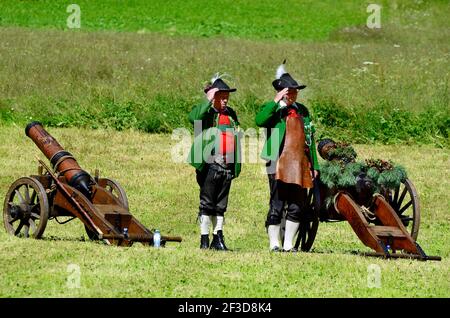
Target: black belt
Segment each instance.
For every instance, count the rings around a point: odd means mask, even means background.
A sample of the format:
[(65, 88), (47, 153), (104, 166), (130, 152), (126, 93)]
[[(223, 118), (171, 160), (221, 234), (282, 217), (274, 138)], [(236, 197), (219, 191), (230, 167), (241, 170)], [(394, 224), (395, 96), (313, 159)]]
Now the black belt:
[[(233, 153), (229, 155), (227, 155), (217, 154), (212, 156), (210, 159), (212, 160), (208, 161), (212, 164), (216, 164), (220, 166), (225, 169), (232, 169), (233, 165), (234, 167), (234, 162), (232, 163), (230, 163), (230, 161), (234, 161), (234, 155)], [(233, 155), (233, 158), (230, 158), (231, 155)]]
[(234, 177), (234, 173), (233, 166), (232, 164), (228, 164), (225, 168), (220, 165), (216, 163), (214, 163), (209, 165), (209, 169), (215, 172), (214, 175), (214, 179), (224, 177), (228, 180), (232, 180)]
[(229, 172), (233, 171), (234, 165), (232, 164), (228, 164), (225, 166), (220, 165), (216, 163), (211, 163), (213, 164), (209, 164), (209, 168), (215, 171), (220, 171)]

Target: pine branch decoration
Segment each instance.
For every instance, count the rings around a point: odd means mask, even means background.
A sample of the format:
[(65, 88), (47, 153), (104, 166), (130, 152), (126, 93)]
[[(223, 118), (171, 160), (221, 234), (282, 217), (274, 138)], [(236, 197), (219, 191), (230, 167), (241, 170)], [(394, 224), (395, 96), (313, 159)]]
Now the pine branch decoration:
[(351, 145), (344, 143), (335, 143), (332, 148), (328, 150), (327, 157), (328, 160), (322, 165), (320, 179), (329, 189), (347, 188), (356, 186), (358, 178), (362, 176), (366, 176), (372, 180), (376, 192), (380, 192), (383, 189), (396, 189), (400, 184), (406, 180), (407, 176), (406, 170), (402, 166), (394, 164), (393, 162), (380, 159), (367, 159), (363, 162), (355, 162), (357, 156), (356, 152)]

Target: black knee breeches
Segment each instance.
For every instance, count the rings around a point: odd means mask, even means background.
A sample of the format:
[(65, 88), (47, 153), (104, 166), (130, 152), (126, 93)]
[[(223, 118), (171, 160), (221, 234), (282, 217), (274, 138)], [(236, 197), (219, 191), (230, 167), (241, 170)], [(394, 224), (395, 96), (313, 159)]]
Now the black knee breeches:
[(307, 194), (307, 189), (301, 187), (296, 185), (282, 183), (275, 179), (275, 174), (268, 174), (270, 193), (269, 209), (266, 222), (266, 226), (280, 224), (285, 208), (287, 213), (286, 219), (295, 222), (300, 222), (300, 214), (306, 202)]
[(217, 164), (208, 164), (201, 172), (197, 170), (197, 181), (200, 187), (200, 196), (199, 215), (214, 215), (223, 216), (227, 208), (228, 201), (228, 197), (233, 176), (232, 174), (232, 170), (223, 168)]

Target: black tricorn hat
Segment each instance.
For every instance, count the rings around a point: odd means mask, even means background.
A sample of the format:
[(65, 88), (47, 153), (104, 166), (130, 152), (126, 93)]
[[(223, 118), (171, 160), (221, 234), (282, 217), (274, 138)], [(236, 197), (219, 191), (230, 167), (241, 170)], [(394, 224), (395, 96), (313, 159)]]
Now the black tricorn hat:
[(210, 89), (217, 88), (220, 90), (218, 91), (234, 92), (238, 89), (234, 88), (231, 88), (219, 77), (214, 77), (213, 79), (207, 86), (204, 90), (205, 93), (207, 93)]
[(284, 60), (282, 64), (278, 67), (276, 74), (276, 78), (272, 83), (273, 87), (278, 91), (283, 89), (286, 88), (292, 88), (300, 90), (306, 88), (306, 85), (301, 84), (301, 85), (288, 73), (285, 70), (284, 66), (286, 62), (286, 60)]

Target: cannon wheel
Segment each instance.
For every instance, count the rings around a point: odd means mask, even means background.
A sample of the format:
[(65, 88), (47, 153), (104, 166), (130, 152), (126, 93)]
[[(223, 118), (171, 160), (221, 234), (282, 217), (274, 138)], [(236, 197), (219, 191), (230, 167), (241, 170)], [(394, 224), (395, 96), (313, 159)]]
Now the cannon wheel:
[[(104, 188), (108, 191), (121, 203), (123, 207), (129, 210), (129, 206), (127, 196), (125, 191), (122, 187), (118, 182), (111, 179), (105, 178), (104, 177), (104, 181), (106, 181), (106, 184)], [(90, 240), (98, 240), (98, 237), (96, 233), (92, 231), (85, 225), (85, 230)]]
[[(319, 218), (318, 207), (320, 206), (319, 202), (316, 202), (313, 189), (309, 189), (307, 193), (307, 198), (304, 210), (303, 208), (301, 219), (297, 236), (294, 248), (297, 249), (300, 247), (301, 251), (307, 252), (311, 249), (315, 239), (317, 233), (319, 222)], [(284, 212), (281, 224), (281, 235), (282, 243), (284, 240), (285, 227), (286, 219), (286, 212)]]
[(420, 206), (419, 197), (414, 185), (408, 178), (396, 189), (388, 192), (387, 197), (389, 203), (395, 211), (400, 218), (410, 234), (413, 239), (416, 240), (418, 236), (420, 223)]
[(4, 203), (3, 218), (5, 229), (9, 234), (21, 237), (32, 237), (38, 239), (43, 235), (49, 215), (49, 206), (47, 194), (41, 183), (36, 179), (29, 177), (22, 177), (14, 182), (10, 187), (6, 195)]
[(105, 189), (111, 193), (115, 198), (119, 200), (123, 207), (129, 210), (129, 205), (126, 193), (125, 191), (120, 184), (116, 181), (111, 179), (105, 178), (103, 179), (107, 182), (106, 183)]
[(317, 233), (319, 222), (319, 212), (318, 208), (321, 205), (316, 200), (313, 189), (309, 189), (308, 192), (306, 204), (306, 207), (302, 216), (300, 224), (296, 243), (295, 244), (295, 248), (298, 248), (300, 246), (301, 251), (307, 252), (311, 249), (315, 239)]

